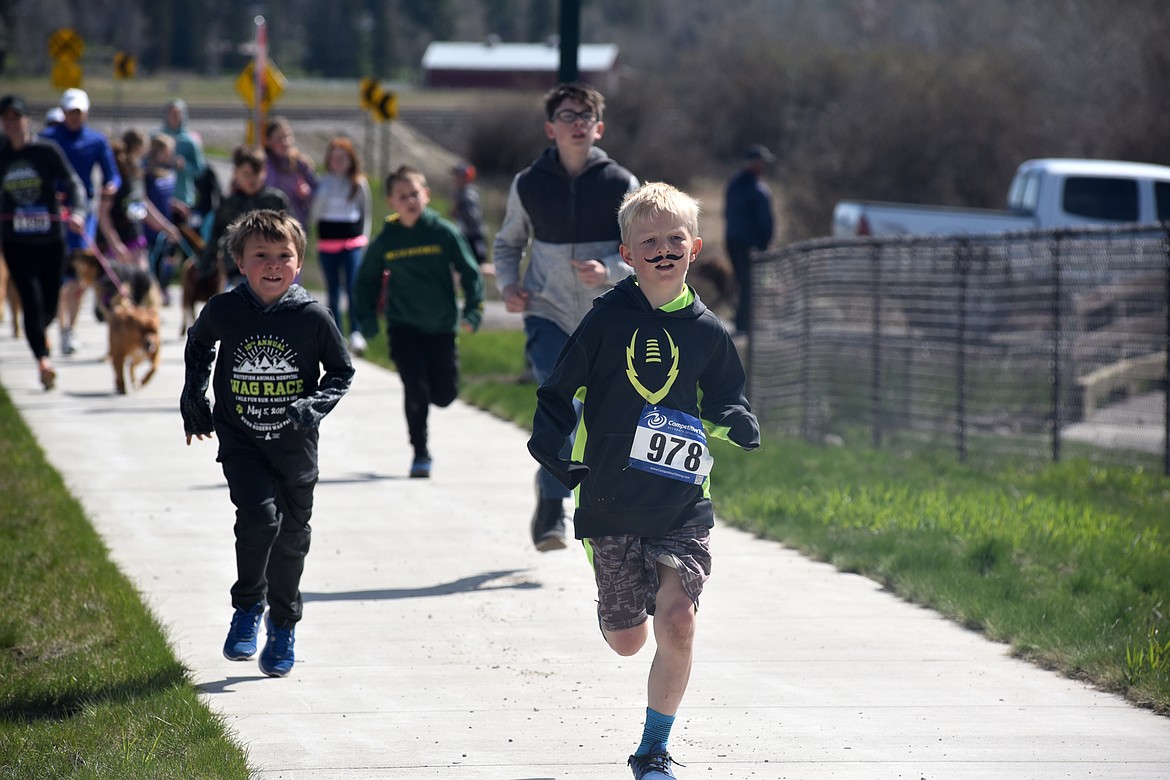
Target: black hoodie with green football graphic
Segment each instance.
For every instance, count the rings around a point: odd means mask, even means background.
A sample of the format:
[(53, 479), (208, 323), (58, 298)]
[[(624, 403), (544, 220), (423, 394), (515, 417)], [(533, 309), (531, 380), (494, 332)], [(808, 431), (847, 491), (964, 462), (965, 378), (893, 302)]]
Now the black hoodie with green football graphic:
[[(599, 298), (568, 341), (552, 374), (538, 390), (538, 404), (528, 448), (536, 460), (567, 486), (576, 489), (575, 535), (578, 539), (621, 534), (657, 537), (687, 525), (713, 526), (709, 479), (696, 484), (631, 466), (636, 431), (647, 416), (659, 417), (657, 410), (672, 410), (700, 419), (708, 437), (724, 438), (746, 450), (756, 449), (760, 442), (759, 427), (744, 393), (745, 376), (738, 354), (724, 326), (691, 291), (684, 305), (652, 309), (633, 278), (626, 279)], [(679, 467), (693, 444), (689, 438), (676, 438), (677, 444), (650, 453), (650, 459), (667, 460), (678, 455)], [(576, 425), (577, 433), (571, 460), (560, 459), (559, 453)], [(580, 422), (572, 400), (582, 402)]]

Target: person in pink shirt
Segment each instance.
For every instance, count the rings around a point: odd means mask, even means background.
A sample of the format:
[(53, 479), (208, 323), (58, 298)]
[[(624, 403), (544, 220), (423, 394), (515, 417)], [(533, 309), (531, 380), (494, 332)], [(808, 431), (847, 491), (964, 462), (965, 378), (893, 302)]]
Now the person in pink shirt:
[[(344, 290), (347, 311), (352, 311), (352, 290), (354, 281), (371, 228), (371, 193), (367, 178), (363, 172), (352, 141), (348, 137), (341, 136), (331, 140), (325, 152), (326, 172), (319, 179), (310, 210), (310, 223), (317, 226), (318, 252), (327, 289), (328, 305), (340, 331), (347, 333), (342, 321), (342, 294)], [(351, 313), (348, 328), (350, 349), (358, 355), (365, 351), (366, 343)]]

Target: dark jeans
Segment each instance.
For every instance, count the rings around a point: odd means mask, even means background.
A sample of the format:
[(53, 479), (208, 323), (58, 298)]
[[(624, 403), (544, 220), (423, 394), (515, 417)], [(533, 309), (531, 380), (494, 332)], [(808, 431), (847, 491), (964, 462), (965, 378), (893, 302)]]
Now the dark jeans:
[[(10, 273), (21, 300), (25, 335), (34, 356), (38, 359), (49, 356), (45, 332), (57, 313), (66, 255), (64, 241), (56, 241), (45, 244), (26, 244), (6, 241), (2, 247)], [(0, 289), (0, 299), (5, 293)]]
[(432, 334), (408, 327), (393, 327), (388, 330), (390, 355), (395, 364), (404, 388), (404, 407), (410, 442), (416, 459), (429, 458), (427, 425), (429, 406), (446, 407), (457, 397), (459, 377), (455, 333)]
[(251, 454), (230, 454), (222, 458), (222, 468), (228, 483), (231, 501), (236, 506), (235, 537), (237, 580), (231, 590), (233, 607), (246, 610), (267, 598), (273, 623), (281, 627), (291, 627), (301, 619), (303, 606), (299, 586), (311, 538), (310, 521), (316, 480), (292, 485), (275, 471), (261, 453)]
[[(328, 305), (338, 328), (343, 334), (358, 330), (352, 314), (353, 286), (362, 255), (361, 247), (334, 253), (320, 251), (319, 258), (327, 288)], [(342, 319), (341, 299), (343, 291), (345, 294), (346, 306), (350, 313), (350, 326), (348, 330), (343, 326)]]
[[(535, 316), (527, 316), (524, 320), (526, 339), (525, 352), (538, 385), (543, 383), (552, 372), (559, 356), (568, 339), (568, 335), (557, 325), (550, 320)], [(538, 494), (541, 499), (563, 499), (572, 495), (571, 491), (563, 485), (549, 472), (541, 466), (537, 473), (536, 481)], [(574, 436), (570, 436), (561, 452), (561, 457), (568, 459), (571, 454)]]
[(736, 330), (741, 333), (749, 332), (751, 324), (752, 284), (751, 275), (751, 254), (753, 247), (747, 244), (727, 241), (727, 248), (728, 254), (735, 273), (738, 290), (738, 304), (735, 319)]

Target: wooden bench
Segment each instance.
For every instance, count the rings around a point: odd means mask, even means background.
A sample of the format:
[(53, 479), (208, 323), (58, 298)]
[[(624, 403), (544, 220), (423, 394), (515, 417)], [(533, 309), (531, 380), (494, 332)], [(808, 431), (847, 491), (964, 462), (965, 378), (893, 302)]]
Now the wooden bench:
[(1117, 392), (1123, 390), (1126, 396), (1133, 396), (1143, 391), (1143, 384), (1165, 378), (1167, 371), (1167, 353), (1163, 351), (1132, 358), (1127, 358), (1099, 368), (1077, 378), (1076, 383), (1081, 392), (1083, 419), (1086, 419), (1102, 405), (1102, 401), (1107, 400)]

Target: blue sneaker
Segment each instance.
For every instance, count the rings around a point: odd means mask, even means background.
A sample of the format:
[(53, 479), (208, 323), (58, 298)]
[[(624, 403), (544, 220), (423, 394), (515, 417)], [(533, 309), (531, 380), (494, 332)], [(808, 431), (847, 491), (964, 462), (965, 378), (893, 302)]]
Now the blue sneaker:
[(260, 602), (249, 610), (236, 609), (232, 618), (228, 634), (223, 649), (224, 656), (229, 660), (238, 661), (247, 660), (253, 657), (257, 651), (257, 642), (258, 624), (264, 612), (264, 603)]
[(630, 756), (627, 763), (632, 769), (635, 780), (661, 780), (666, 777), (672, 780), (676, 777), (671, 770), (671, 764), (683, 765), (673, 760), (662, 743), (658, 743), (653, 746), (648, 754)]
[(267, 638), (264, 648), (259, 657), (259, 668), (266, 675), (272, 677), (284, 677), (290, 672), (294, 664), (294, 628), (281, 628), (273, 625), (270, 615), (266, 619)]
[(412, 478), (429, 478), (431, 474), (432, 462), (429, 458), (416, 458), (412, 463), (409, 475)]

